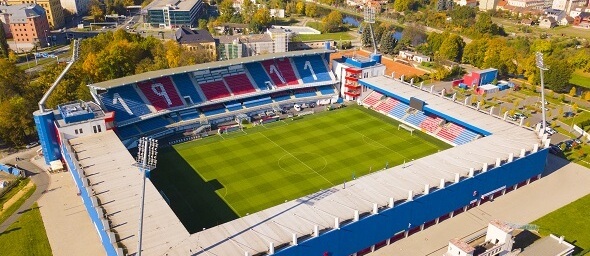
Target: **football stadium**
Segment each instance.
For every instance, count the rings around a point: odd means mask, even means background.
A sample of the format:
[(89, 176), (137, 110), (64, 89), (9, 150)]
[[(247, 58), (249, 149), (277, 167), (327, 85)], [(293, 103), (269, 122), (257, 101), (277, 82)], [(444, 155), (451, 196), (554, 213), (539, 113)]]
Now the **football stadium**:
[[(540, 178), (546, 163), (549, 140), (534, 130), (483, 110), (420, 84), (386, 75), (378, 53), (369, 57), (343, 56), (330, 63), (330, 48), (270, 54), (149, 72), (88, 85), (93, 101), (64, 102), (55, 109), (40, 108), (34, 115), (46, 163), (64, 161), (80, 192), (80, 196), (108, 255), (127, 255), (140, 253), (153, 255), (363, 255), (416, 233)], [(148, 171), (146, 184), (135, 157), (138, 153), (138, 139), (147, 137), (158, 140), (158, 147), (148, 149), (158, 154), (155, 169)]]

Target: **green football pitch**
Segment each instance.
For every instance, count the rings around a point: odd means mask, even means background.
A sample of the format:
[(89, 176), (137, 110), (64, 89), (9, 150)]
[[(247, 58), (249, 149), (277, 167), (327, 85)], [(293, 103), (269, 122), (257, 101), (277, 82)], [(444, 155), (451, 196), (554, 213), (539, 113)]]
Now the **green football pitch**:
[(158, 167), (152, 174), (152, 181), (170, 202), (171, 208), (191, 233), (247, 215), (342, 183), (363, 175), (415, 159), (446, 149), (450, 145), (415, 130), (413, 135), (403, 129), (398, 130), (398, 121), (359, 106), (351, 106), (342, 109), (309, 115), (297, 120), (281, 121), (228, 134), (176, 145), (161, 151), (158, 158)]

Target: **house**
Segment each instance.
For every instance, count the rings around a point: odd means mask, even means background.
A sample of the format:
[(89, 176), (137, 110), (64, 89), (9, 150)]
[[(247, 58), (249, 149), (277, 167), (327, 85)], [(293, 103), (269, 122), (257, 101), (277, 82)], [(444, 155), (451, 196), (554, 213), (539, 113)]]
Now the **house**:
[(525, 19), (521, 20), (520, 24), (528, 26), (532, 26), (534, 24), (532, 20), (528, 19)]
[(479, 3), (479, 9), (480, 11), (495, 10), (497, 5), (499, 1), (497, 0), (480, 0)]
[(456, 5), (463, 6), (476, 7), (477, 5), (477, 0), (456, 0), (454, 1)]
[(573, 23), (574, 19), (574, 18), (567, 16), (566, 16), (556, 22), (558, 22), (558, 25), (562, 26), (566, 26)]
[(428, 56), (422, 55), (418, 53), (410, 51), (405, 50), (401, 50), (400, 52), (399, 50), (399, 57), (405, 60), (410, 60), (415, 61), (419, 63), (426, 62), (430, 62), (431, 60), (432, 59)]
[(539, 26), (540, 28), (544, 28), (546, 29), (555, 27), (557, 24), (556, 20), (552, 17), (547, 17), (545, 18), (544, 18), (540, 21)]
[(525, 8), (529, 7), (535, 9), (544, 9), (545, 3), (545, 1), (543, 0), (508, 0), (507, 2), (509, 6), (520, 7)]
[(194, 31), (186, 27), (182, 27), (176, 30), (175, 36), (175, 40), (184, 47), (190, 51), (201, 50), (205, 50), (211, 59), (217, 59), (217, 54), (215, 40), (210, 33), (206, 30), (196, 30)]
[(50, 26), (46, 15), (46, 11), (38, 4), (19, 4), (15, 5), (0, 5), (0, 20), (5, 24), (9, 24), (9, 30), (6, 31), (7, 37), (13, 37), (15, 44), (20, 44), (19, 48), (33, 48), (35, 44), (39, 44), (39, 46), (44, 46), (47, 44), (50, 31)]
[(65, 25), (65, 21), (63, 8), (60, 0), (38, 0), (34, 1), (28, 0), (5, 0), (1, 1), (6, 5), (11, 5), (30, 4), (34, 3), (41, 6), (43, 10), (44, 8), (46, 18), (47, 18), (49, 25), (50, 29), (56, 29), (61, 28)]
[(588, 23), (590, 23), (590, 12), (581, 12), (579, 15), (574, 18), (573, 24), (574, 26), (583, 27)]

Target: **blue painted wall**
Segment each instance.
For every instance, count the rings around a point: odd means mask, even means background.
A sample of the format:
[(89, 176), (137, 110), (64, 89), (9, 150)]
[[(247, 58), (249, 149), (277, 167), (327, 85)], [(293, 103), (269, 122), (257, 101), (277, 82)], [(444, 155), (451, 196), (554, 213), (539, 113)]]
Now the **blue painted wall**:
[(40, 113), (40, 111), (36, 111), (33, 115), (36, 127), (44, 158), (46, 164), (49, 165), (51, 161), (57, 160), (61, 157), (59, 145), (57, 139), (57, 134), (56, 129), (54, 123), (55, 119), (53, 111)]
[(2, 171), (13, 175), (18, 176), (22, 173), (24, 173), (23, 171), (17, 168), (2, 164), (0, 164), (0, 171)]
[[(499, 167), (480, 174), (426, 195), (416, 198), (412, 201), (400, 204), (390, 209), (385, 210), (376, 215), (370, 215), (356, 222), (343, 226), (338, 230), (332, 230), (317, 237), (302, 241), (296, 246), (290, 246), (274, 254), (279, 256), (302, 255), (322, 255), (326, 252), (334, 256), (351, 254), (394, 236), (398, 232), (407, 230), (409, 225), (413, 228), (467, 205), (481, 195), (504, 186), (508, 187), (519, 183), (527, 179), (542, 173), (545, 167), (548, 150), (544, 149), (538, 152)], [(472, 195), (474, 191), (478, 192), (476, 196)], [(350, 211), (351, 218), (354, 212)]]

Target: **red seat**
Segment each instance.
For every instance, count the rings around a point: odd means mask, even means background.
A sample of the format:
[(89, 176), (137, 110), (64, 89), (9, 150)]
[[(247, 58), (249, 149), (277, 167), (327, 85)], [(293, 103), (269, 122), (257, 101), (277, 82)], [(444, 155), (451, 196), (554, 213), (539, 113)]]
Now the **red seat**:
[(218, 99), (231, 96), (231, 94), (227, 89), (223, 81), (214, 81), (216, 82), (211, 82), (199, 84), (203, 92), (209, 101), (210, 100)]
[(238, 75), (227, 76), (223, 78), (230, 89), (234, 94), (234, 95), (238, 95), (252, 92), (256, 91), (254, 87), (246, 74), (236, 74)]
[(183, 102), (177, 92), (170, 78), (171, 77), (163, 77), (148, 81), (138, 82), (137, 84), (139, 88), (150, 102), (153, 107), (158, 111), (165, 109), (184, 105)]
[(268, 60), (261, 62), (264, 68), (270, 76), (274, 84), (279, 87), (289, 85), (294, 85), (298, 84), (298, 80), (293, 70), (293, 68), (288, 58), (281, 58), (283, 59), (272, 60)]

